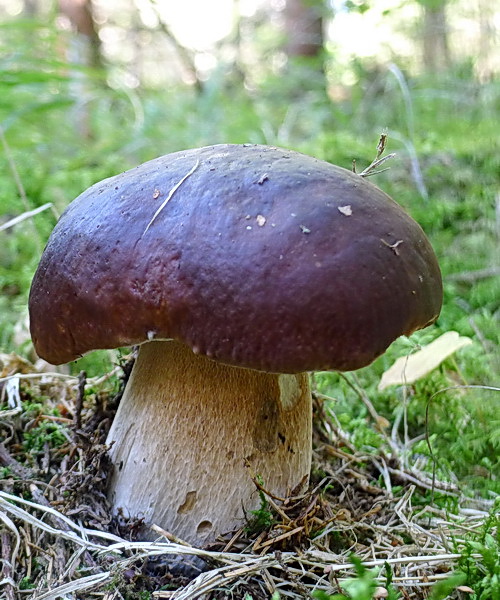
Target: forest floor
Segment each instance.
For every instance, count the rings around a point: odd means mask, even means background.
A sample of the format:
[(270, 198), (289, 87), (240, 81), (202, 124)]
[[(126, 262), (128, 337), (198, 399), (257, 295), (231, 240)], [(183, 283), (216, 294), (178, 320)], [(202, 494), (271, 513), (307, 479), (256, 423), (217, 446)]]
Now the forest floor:
[[(454, 483), (442, 482), (406, 462), (403, 448), (388, 438), (391, 453), (360, 453), (324, 406), (324, 396), (314, 393), (314, 461), (309, 492), (282, 500), (272, 496), (256, 481), (263, 505), (240, 530), (220, 537), (207, 548), (192, 547), (159, 528), (157, 542), (141, 542), (134, 538), (140, 521), (112, 518), (106, 495), (106, 486), (111, 467), (105, 440), (131, 366), (131, 359), (102, 377), (89, 379), (44, 371), (14, 354), (0, 356), (1, 415), (0, 422), (0, 520), (1, 560), (0, 596), (7, 600), (73, 598), (135, 599), (168, 598), (173, 600), (234, 598), (257, 599), (299, 598), (368, 600), (372, 598), (407, 599), (478, 598), (467, 574), (478, 561), (490, 537), (499, 535), (492, 500), (465, 497)], [(446, 510), (432, 500), (437, 497), (448, 499), (454, 510)]]

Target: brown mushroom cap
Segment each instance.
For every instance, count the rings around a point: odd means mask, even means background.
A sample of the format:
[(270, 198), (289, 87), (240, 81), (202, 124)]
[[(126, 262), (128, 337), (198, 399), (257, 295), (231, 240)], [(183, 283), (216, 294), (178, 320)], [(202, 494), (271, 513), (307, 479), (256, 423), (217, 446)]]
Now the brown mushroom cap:
[(202, 354), (222, 362), (260, 370), (289, 373), (311, 370), (351, 370), (370, 364), (395, 339), (432, 323), (438, 316), (442, 300), (442, 283), (436, 257), (423, 231), (404, 210), (376, 186), (350, 171), (293, 151), (258, 145), (219, 145), (169, 154), (94, 185), (70, 204), (53, 231), (33, 281), (30, 296), (31, 333), (38, 355), (55, 364), (71, 361), (91, 350), (140, 344), (151, 339), (175, 338)]

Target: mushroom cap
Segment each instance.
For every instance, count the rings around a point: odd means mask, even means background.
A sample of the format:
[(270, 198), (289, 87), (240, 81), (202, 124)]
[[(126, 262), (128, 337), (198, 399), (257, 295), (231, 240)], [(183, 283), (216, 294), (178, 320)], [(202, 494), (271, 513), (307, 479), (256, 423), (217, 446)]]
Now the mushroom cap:
[(153, 160), (92, 186), (69, 205), (50, 237), (33, 280), (29, 300), (32, 339), (38, 354), (52, 364), (68, 362), (91, 350), (134, 345), (154, 339), (177, 339), (198, 352), (221, 362), (264, 371), (288, 373), (312, 370), (353, 370), (369, 364), (395, 340), (435, 321), (442, 304), (442, 281), (436, 257), (421, 227), (390, 197), (358, 174), (296, 152), (262, 145), (219, 145), (173, 153)]

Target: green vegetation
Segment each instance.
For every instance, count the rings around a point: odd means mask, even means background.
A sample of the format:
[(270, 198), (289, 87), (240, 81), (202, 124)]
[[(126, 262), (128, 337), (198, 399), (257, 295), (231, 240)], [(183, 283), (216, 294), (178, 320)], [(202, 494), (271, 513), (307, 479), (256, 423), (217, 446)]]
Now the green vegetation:
[(20, 581), (19, 588), (21, 590), (27, 590), (35, 588), (29, 577), (25, 577)]
[[(267, 528), (273, 524), (273, 515), (270, 509), (269, 504), (265, 495), (261, 490), (259, 490), (260, 506), (258, 510), (251, 511), (251, 515), (248, 516), (248, 522), (245, 528), (246, 532), (251, 535), (256, 532), (259, 532)], [(259, 481), (260, 485), (264, 482)]]
[(460, 568), (466, 575), (466, 580), (469, 586), (475, 590), (474, 600), (500, 600), (500, 503), (497, 498), (489, 517), (485, 522), (481, 530), (474, 535), (469, 536), (460, 561)]
[[(367, 569), (357, 557), (353, 555), (351, 559), (355, 569), (356, 577), (343, 582), (341, 586), (343, 593), (337, 593), (332, 595), (320, 590), (312, 593), (315, 600), (347, 600), (351, 599), (358, 600), (371, 600), (374, 596), (378, 587), (381, 587), (377, 581), (378, 574), (378, 569)], [(397, 600), (402, 597), (396, 589), (391, 585), (390, 580), (391, 573), (390, 568), (387, 569), (388, 575), (387, 581), (385, 589), (387, 595), (381, 596), (391, 600)]]
[[(356, 577), (345, 581), (341, 583), (342, 593), (336, 593), (332, 595), (320, 590), (312, 593), (315, 600), (372, 600), (372, 598), (385, 598), (388, 600), (398, 600), (403, 597), (399, 591), (392, 585), (392, 573), (389, 566), (386, 563), (385, 576), (385, 582), (378, 580), (379, 573), (379, 569), (367, 569), (356, 556), (350, 557), (355, 569)], [(431, 589), (428, 598), (431, 600), (445, 600), (459, 586), (466, 580), (466, 575), (461, 572), (457, 572), (434, 584)], [(378, 589), (381, 593), (377, 594)]]

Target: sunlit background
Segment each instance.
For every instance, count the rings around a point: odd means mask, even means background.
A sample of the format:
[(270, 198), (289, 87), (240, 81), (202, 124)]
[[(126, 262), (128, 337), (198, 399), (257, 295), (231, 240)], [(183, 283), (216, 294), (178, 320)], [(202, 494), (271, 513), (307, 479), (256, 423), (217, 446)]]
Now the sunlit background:
[[(57, 25), (62, 32), (78, 29), (78, 12), (90, 7), (102, 54), (114, 67), (111, 80), (132, 88), (142, 85), (157, 86), (176, 79), (193, 83), (193, 67), (198, 78), (205, 79), (220, 65), (237, 59), (252, 67), (252, 76), (257, 77), (268, 69), (279, 71), (287, 61), (282, 45), (290, 32), (286, 24), (287, 3), (283, 0), (93, 0), (63, 0), (59, 3), (46, 0), (1, 0), (0, 5), (0, 18), (9, 19), (30, 11), (32, 15), (52, 17), (58, 10)], [(371, 1), (331, 0), (327, 2), (310, 2), (312, 10), (321, 11), (326, 66), (332, 86), (355, 83), (357, 75), (352, 63), (362, 61), (379, 65), (398, 59), (398, 64), (416, 74), (428, 67), (445, 66), (454, 63), (472, 62), (474, 71), (482, 78), (489, 78), (500, 69), (499, 39), (500, 13), (497, 3), (486, 0), (444, 2), (428, 0), (383, 0)], [(426, 56), (425, 40), (430, 38), (429, 44), (435, 44), (436, 56)], [(446, 44), (447, 56), (439, 56), (443, 47), (438, 45)]]

